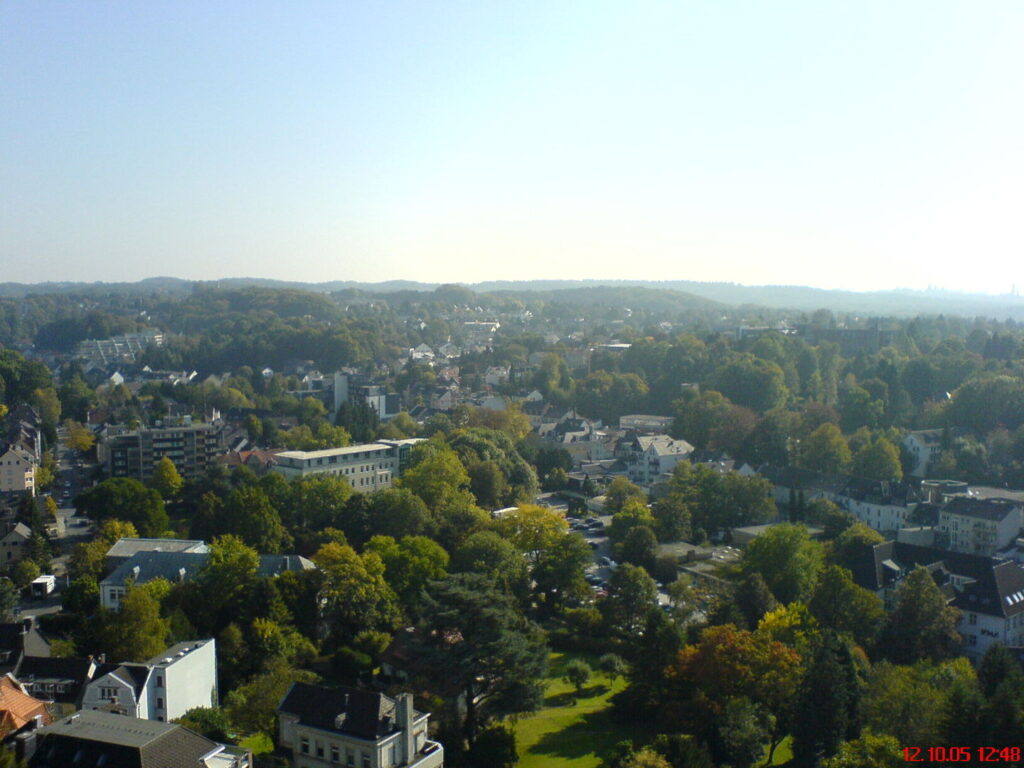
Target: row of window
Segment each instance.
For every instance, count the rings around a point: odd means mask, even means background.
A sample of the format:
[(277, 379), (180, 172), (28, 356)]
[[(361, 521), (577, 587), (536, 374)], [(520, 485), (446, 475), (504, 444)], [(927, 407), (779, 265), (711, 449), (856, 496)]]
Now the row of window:
[[(329, 749), (331, 762), (348, 766), (352, 768), (357, 767), (357, 756), (359, 761), (359, 768), (370, 768), (371, 764), (370, 754), (364, 750), (355, 750), (354, 748), (336, 744), (331, 744), (325, 747), (323, 742), (315, 740), (312, 745), (308, 736), (302, 735), (300, 739), (300, 753), (310, 755), (314, 755), (319, 758), (325, 758), (325, 750)], [(391, 747), (391, 766), (395, 761), (395, 746)]]

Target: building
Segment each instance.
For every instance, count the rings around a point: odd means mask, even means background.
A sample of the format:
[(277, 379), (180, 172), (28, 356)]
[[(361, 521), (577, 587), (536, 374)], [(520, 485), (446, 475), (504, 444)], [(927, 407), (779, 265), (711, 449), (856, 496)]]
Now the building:
[(634, 430), (633, 431), (657, 434), (667, 434), (674, 424), (674, 417), (643, 414), (622, 415), (619, 420), (619, 428), (624, 431)]
[(34, 496), (35, 490), (35, 475), (37, 464), (34, 458), (29, 451), (12, 444), (0, 454), (0, 493), (27, 493)]
[(24, 556), (32, 536), (32, 530), (22, 522), (17, 522), (7, 530), (0, 539), (0, 565), (11, 565), (21, 560)]
[(942, 450), (943, 430), (939, 429), (912, 431), (905, 436), (902, 442), (904, 449), (913, 459), (913, 466), (908, 474), (914, 477), (926, 477), (932, 464), (937, 460)]
[(1024, 507), (1020, 502), (1009, 499), (982, 499), (964, 496), (955, 496), (939, 512), (939, 531), (943, 534), (946, 544), (952, 551), (989, 556), (990, 557), (1014, 545), (1024, 523)]
[(3, 739), (34, 721), (39, 725), (46, 725), (52, 721), (44, 702), (31, 696), (17, 680), (9, 673), (0, 678), (0, 739)]
[(293, 683), (278, 707), (280, 746), (291, 751), (295, 768), (327, 768), (331, 766), (347, 766), (351, 768), (441, 768), (444, 762), (443, 745), (428, 739), (429, 714), (414, 710), (412, 694), (404, 693), (393, 699), (380, 693), (347, 688), (328, 688), (302, 683)]
[(196, 553), (209, 553), (209, 547), (203, 540), (196, 540), (137, 538), (123, 537), (113, 544), (106, 553), (106, 561), (108, 569), (113, 570), (140, 552), (173, 552)]
[(217, 456), (223, 451), (222, 427), (212, 424), (199, 424), (136, 430), (110, 438), (103, 452), (106, 457), (106, 468), (110, 477), (131, 477), (145, 482), (152, 477), (156, 465), (164, 456), (171, 460), (184, 479), (195, 479), (201, 477), (215, 464)]
[[(124, 562), (100, 582), (100, 601), (104, 608), (117, 609), (130, 583), (140, 585), (158, 578), (166, 579), (173, 584), (191, 580), (206, 564), (210, 555), (206, 552), (179, 552), (148, 551), (137, 553)], [(257, 576), (263, 578), (276, 576), (286, 571), (306, 571), (316, 567), (313, 562), (304, 557), (296, 555), (260, 555)]]
[(382, 440), (377, 442), (315, 451), (286, 451), (278, 454), (272, 470), (290, 479), (326, 474), (344, 477), (356, 491), (369, 492), (391, 487), (393, 482), (409, 464), (411, 448), (422, 440), (413, 438), (402, 440)]
[(51, 725), (18, 736), (15, 750), (27, 760), (31, 768), (252, 768), (252, 754), (246, 750), (217, 743), (180, 725), (144, 720), (96, 711), (81, 711)]
[(42, 656), (24, 656), (18, 664), (14, 675), (29, 694), (48, 703), (54, 709), (63, 710), (67, 714), (80, 709), (85, 688), (95, 675), (101, 663), (93, 658), (66, 658)]
[(694, 447), (685, 440), (677, 439), (664, 435), (639, 435), (634, 433), (619, 441), (616, 447), (616, 455), (626, 463), (628, 480), (640, 486), (650, 486), (664, 474), (671, 473), (679, 462), (687, 459), (694, 452)]
[(158, 656), (142, 663), (104, 664), (97, 669), (91, 681), (86, 685), (82, 700), (82, 710), (99, 710), (146, 720), (169, 721), (180, 717), (190, 709), (197, 707), (217, 707), (219, 702), (217, 682), (215, 640), (207, 639), (176, 644)]

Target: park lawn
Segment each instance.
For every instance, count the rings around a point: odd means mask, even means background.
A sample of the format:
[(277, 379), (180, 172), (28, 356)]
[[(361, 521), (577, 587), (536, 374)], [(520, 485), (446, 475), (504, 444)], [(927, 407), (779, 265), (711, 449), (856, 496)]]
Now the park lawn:
[[(642, 744), (653, 738), (655, 731), (645, 723), (625, 724), (614, 721), (610, 716), (610, 696), (626, 688), (623, 678), (613, 681), (596, 669), (579, 699), (573, 702), (574, 688), (561, 679), (566, 662), (576, 656), (556, 652), (551, 655), (544, 707), (532, 716), (520, 718), (516, 727), (517, 747), (520, 758), (517, 768), (597, 768), (605, 754), (618, 742), (630, 739)], [(592, 667), (596, 665), (596, 657), (582, 656)]]

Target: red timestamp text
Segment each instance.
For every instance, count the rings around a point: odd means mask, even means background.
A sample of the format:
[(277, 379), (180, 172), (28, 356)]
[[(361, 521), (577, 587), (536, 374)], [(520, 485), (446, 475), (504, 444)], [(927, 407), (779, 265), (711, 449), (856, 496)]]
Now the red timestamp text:
[(933, 747), (903, 747), (904, 762), (948, 763), (977, 761), (976, 762), (1006, 763), (1020, 761), (1023, 752), (1020, 747), (975, 747), (935, 746)]

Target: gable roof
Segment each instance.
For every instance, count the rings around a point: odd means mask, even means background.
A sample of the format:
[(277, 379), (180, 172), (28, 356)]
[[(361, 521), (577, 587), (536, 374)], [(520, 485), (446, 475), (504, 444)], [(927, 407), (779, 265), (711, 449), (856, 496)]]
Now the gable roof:
[[(210, 556), (208, 552), (179, 552), (147, 551), (137, 553), (126, 560), (101, 582), (101, 586), (123, 585), (128, 579), (133, 579), (135, 583), (142, 584), (158, 578), (164, 578), (172, 582), (192, 579), (206, 563)], [(260, 555), (257, 575), (261, 577), (275, 576), (285, 571), (303, 571), (315, 568), (313, 562), (299, 555)]]
[[(375, 741), (397, 730), (395, 700), (380, 693), (365, 691), (347, 687), (329, 688), (305, 683), (295, 682), (278, 705), (278, 712), (298, 717), (300, 724)], [(414, 712), (414, 718), (422, 717), (422, 713)]]
[(44, 702), (27, 694), (20, 684), (8, 673), (0, 678), (0, 736), (4, 736), (23, 727), (37, 716), (41, 717), (44, 723), (50, 723), (50, 718), (45, 706)]
[(66, 768), (70, 766), (107, 766), (114, 768), (197, 768), (202, 758), (218, 750), (219, 744), (179, 725), (140, 719), (97, 711), (80, 711), (37, 732), (38, 746), (29, 764), (34, 768)]

